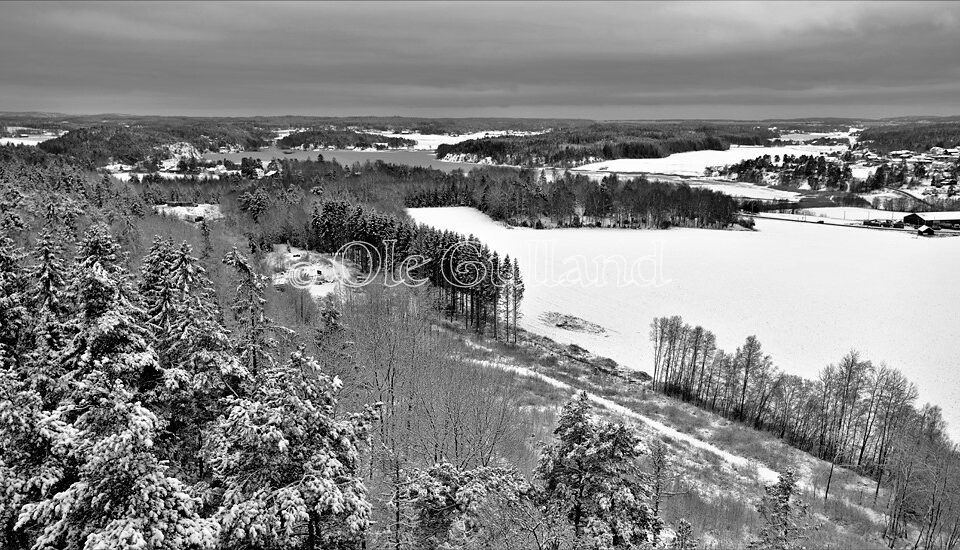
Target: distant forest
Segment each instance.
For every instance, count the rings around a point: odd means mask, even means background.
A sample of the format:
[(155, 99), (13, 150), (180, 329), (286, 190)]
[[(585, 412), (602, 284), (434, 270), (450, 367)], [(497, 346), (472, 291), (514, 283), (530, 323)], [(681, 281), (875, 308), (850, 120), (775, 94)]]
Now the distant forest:
[(429, 134), (458, 134), (497, 130), (541, 131), (553, 128), (587, 126), (594, 121), (583, 119), (486, 118), (437, 118), (360, 116), (354, 117), (278, 116), (230, 117), (147, 116), (114, 114), (90, 115), (70, 115), (59, 113), (0, 113), (0, 126), (21, 126), (51, 130), (72, 130), (99, 125), (117, 125), (135, 127), (166, 128), (178, 128), (196, 126), (231, 126), (256, 129), (333, 126), (342, 128), (355, 127), (386, 131), (408, 131)]
[(558, 129), (545, 134), (491, 137), (437, 147), (437, 159), (461, 155), (470, 160), (490, 159), (493, 163), (524, 166), (547, 166), (568, 167), (593, 162), (621, 158), (658, 158), (681, 152), (700, 150), (727, 150), (731, 144), (748, 145), (763, 145), (776, 136), (767, 129), (751, 125), (664, 124), (601, 123), (583, 127)]
[(46, 152), (72, 157), (88, 168), (102, 166), (110, 159), (129, 164), (145, 160), (155, 155), (159, 146), (186, 141), (201, 151), (239, 145), (247, 149), (255, 149), (266, 143), (271, 133), (263, 128), (234, 124), (222, 124), (214, 120), (196, 119), (195, 123), (184, 125), (125, 126), (121, 125), (100, 125), (72, 130), (65, 135), (41, 143), (39, 147)]
[(322, 147), (332, 147), (340, 149), (351, 148), (374, 148), (376, 143), (387, 143), (386, 148), (402, 148), (416, 145), (415, 140), (393, 137), (386, 137), (381, 135), (349, 130), (329, 129), (314, 129), (295, 133), (278, 140), (279, 145), (286, 148), (299, 147), (313, 148)]
[(892, 126), (883, 126), (866, 129), (861, 135), (860, 143), (865, 147), (880, 153), (886, 153), (896, 150), (910, 150), (920, 152), (926, 151), (933, 147), (951, 148), (960, 146), (960, 122), (945, 122), (929, 124), (916, 123)]
[(548, 183), (544, 177), (535, 178), (533, 171), (489, 168), (474, 170), (462, 178), (426, 186), (407, 195), (406, 204), (410, 207), (467, 206), (477, 208), (495, 219), (522, 226), (541, 228), (547, 225), (562, 227), (577, 227), (585, 225), (656, 229), (663, 229), (673, 226), (708, 228), (725, 228), (739, 221), (737, 200), (725, 194), (673, 183), (651, 182), (644, 178), (620, 179), (614, 174), (597, 183), (584, 175), (565, 174)]

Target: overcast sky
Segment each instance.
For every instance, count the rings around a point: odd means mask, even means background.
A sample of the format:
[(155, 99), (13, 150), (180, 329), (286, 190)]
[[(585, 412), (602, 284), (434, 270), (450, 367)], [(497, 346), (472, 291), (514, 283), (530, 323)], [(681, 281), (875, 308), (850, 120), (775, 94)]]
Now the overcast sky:
[(960, 114), (960, 3), (736, 3), (704, 2), (684, 4), (500, 2), (238, 3), (0, 3), (0, 9), (0, 111), (214, 115), (292, 114), (335, 115), (495, 116), (613, 118), (753, 118), (831, 116), (871, 117)]

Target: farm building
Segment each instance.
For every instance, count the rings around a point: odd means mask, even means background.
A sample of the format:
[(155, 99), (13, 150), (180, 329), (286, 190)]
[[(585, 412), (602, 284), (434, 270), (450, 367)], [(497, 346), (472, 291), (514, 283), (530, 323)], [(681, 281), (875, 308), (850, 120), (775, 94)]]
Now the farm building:
[(926, 225), (921, 225), (917, 230), (917, 235), (922, 236), (934, 236), (934, 230)]
[(917, 212), (906, 215), (903, 219), (904, 224), (909, 224), (918, 227), (922, 225), (940, 225), (945, 224), (960, 225), (960, 212), (954, 211), (950, 212)]

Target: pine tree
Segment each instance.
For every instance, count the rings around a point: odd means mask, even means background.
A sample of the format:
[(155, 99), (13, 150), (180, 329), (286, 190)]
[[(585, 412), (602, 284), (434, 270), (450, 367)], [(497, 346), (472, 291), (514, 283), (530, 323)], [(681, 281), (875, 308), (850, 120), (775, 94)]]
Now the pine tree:
[[(512, 301), (512, 297), (514, 292), (513, 265), (509, 256), (506, 254), (500, 267), (499, 278), (502, 282), (501, 295), (502, 306), (504, 315), (504, 341), (509, 343), (510, 337), (511, 316), (510, 314)], [(498, 309), (501, 304), (497, 304)]]
[(492, 531), (497, 527), (489, 519), (522, 504), (527, 486), (522, 476), (512, 469), (493, 467), (480, 467), (470, 470), (462, 470), (444, 461), (425, 470), (414, 470), (405, 484), (402, 497), (409, 505), (415, 515), (413, 533), (418, 548), (495, 548)]
[(148, 252), (142, 260), (139, 292), (143, 300), (148, 321), (154, 326), (157, 333), (163, 335), (171, 335), (171, 325), (175, 316), (178, 299), (171, 284), (170, 275), (173, 258), (173, 247), (170, 240), (157, 235), (154, 239)]
[(201, 259), (208, 259), (212, 254), (211, 231), (210, 227), (206, 219), (200, 221), (199, 228), (201, 235), (202, 241), (201, 256), (200, 254)]
[(678, 523), (675, 536), (670, 546), (671, 550), (695, 550), (698, 548), (698, 544), (693, 535), (692, 526), (686, 519), (681, 519)]
[(518, 262), (516, 258), (513, 261), (512, 285), (513, 289), (512, 296), (514, 321), (513, 319), (514, 335), (514, 343), (517, 343), (519, 312), (518, 314), (519, 305), (524, 295), (525, 287)]
[(756, 507), (763, 521), (763, 526), (755, 539), (750, 544), (748, 548), (768, 550), (794, 550), (802, 548), (801, 542), (803, 538), (804, 527), (801, 523), (802, 518), (806, 513), (805, 507), (794, 498), (797, 493), (797, 484), (795, 474), (789, 470), (780, 475), (777, 483), (765, 487), (765, 495)]
[(650, 493), (649, 481), (639, 468), (640, 442), (635, 432), (623, 425), (592, 419), (588, 396), (583, 391), (564, 406), (555, 431), (556, 443), (546, 448), (536, 473), (544, 485), (543, 490), (546, 501), (556, 503), (569, 519), (576, 539), (600, 548), (627, 548), (641, 543), (652, 542), (662, 523), (660, 519), (649, 507)]
[(285, 364), (261, 367), (249, 381), (242, 397), (232, 396), (225, 398), (226, 409), (211, 430), (203, 451), (215, 476), (219, 503), (216, 516), (222, 526), (220, 548), (309, 549), (333, 548), (359, 539), (368, 525), (370, 510), (360, 472), (360, 444), (366, 436), (372, 411), (340, 417), (337, 412), (337, 396), (342, 383), (323, 373), (315, 360), (304, 355), (301, 347)]
[(27, 346), (30, 350), (31, 359), (28, 363), (31, 387), (38, 390), (45, 400), (51, 399), (47, 392), (52, 390), (56, 379), (61, 373), (56, 361), (71, 335), (65, 326), (70, 310), (70, 306), (66, 292), (66, 269), (60, 256), (61, 249), (49, 232), (44, 232), (38, 240), (33, 252), (36, 263), (28, 269), (27, 277), (29, 286), (26, 292), (25, 304), (32, 313), (30, 317)]
[(223, 263), (234, 268), (238, 279), (233, 303), (231, 307), (236, 325), (234, 343), (242, 368), (251, 375), (255, 375), (259, 369), (274, 364), (270, 351), (278, 345), (270, 335), (272, 327), (264, 312), (264, 277), (254, 271), (248, 261), (235, 247), (223, 258)]
[(50, 451), (43, 465), (56, 475), (45, 481), (40, 500), (24, 505), (16, 527), (37, 530), (36, 547), (91, 548), (136, 547), (154, 549), (212, 548), (217, 534), (217, 523), (199, 517), (200, 501), (188, 495), (186, 485), (168, 474), (169, 468), (157, 458), (154, 442), (162, 427), (156, 415), (141, 404), (140, 387), (148, 373), (160, 371), (156, 355), (149, 345), (150, 331), (140, 320), (143, 314), (130, 299), (130, 278), (121, 265), (119, 247), (102, 226), (89, 230), (80, 248), (71, 287), (79, 305), (71, 322), (78, 331), (63, 353), (65, 391), (63, 399), (44, 422), (44, 434), (51, 440)]
[(20, 264), (23, 255), (19, 248), (15, 246), (11, 239), (5, 236), (0, 236), (0, 368), (12, 368), (19, 363), (20, 342), (26, 313), (23, 301), (24, 300), (25, 282)]
[(0, 447), (3, 451), (0, 455), (0, 485), (4, 490), (4, 498), (0, 499), (0, 548), (24, 548), (29, 546), (30, 534), (24, 531), (17, 532), (15, 526), (24, 505), (38, 499), (50, 480), (57, 480), (62, 474), (60, 468), (49, 460), (51, 443), (47, 435), (56, 430), (57, 424), (44, 423), (45, 416), (41, 395), (13, 369), (0, 368)]
[(218, 400), (225, 395), (237, 391), (239, 382), (248, 375), (232, 352), (229, 335), (221, 321), (222, 314), (218, 306), (212, 284), (188, 243), (184, 242), (170, 252), (165, 283), (174, 299), (174, 305), (166, 331), (157, 332), (155, 340), (163, 369), (163, 383), (155, 393), (154, 397), (163, 417), (168, 423), (169, 442), (165, 456), (178, 465), (189, 479), (203, 479), (206, 473), (205, 465), (199, 453), (203, 440), (202, 428), (216, 417), (219, 411)]

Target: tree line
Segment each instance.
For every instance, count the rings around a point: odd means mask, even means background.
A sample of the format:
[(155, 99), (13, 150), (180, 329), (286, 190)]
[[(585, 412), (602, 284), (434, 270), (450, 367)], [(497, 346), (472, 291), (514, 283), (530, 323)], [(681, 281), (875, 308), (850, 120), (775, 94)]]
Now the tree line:
[(495, 164), (531, 167), (570, 167), (592, 162), (622, 158), (659, 158), (675, 153), (708, 149), (727, 150), (730, 144), (763, 145), (774, 135), (768, 130), (756, 127), (739, 125), (675, 124), (596, 123), (588, 126), (556, 129), (543, 134), (489, 137), (438, 146), (436, 153), (438, 159), (458, 159), (476, 162), (487, 160)]
[(472, 237), (422, 226), (343, 200), (330, 200), (317, 203), (312, 215), (310, 249), (334, 253), (349, 243), (362, 242), (371, 245), (373, 253), (364, 247), (348, 247), (347, 258), (365, 272), (394, 273), (408, 257), (419, 257), (429, 261), (409, 271), (408, 276), (418, 280), (426, 280), (436, 291), (435, 306), (451, 320), (463, 320), (465, 326), (481, 334), (489, 333), (495, 339), (516, 340), (520, 304), (525, 289), (518, 262), (506, 256), (501, 259), (499, 254)]
[(795, 447), (832, 463), (823, 498), (828, 498), (835, 465), (843, 466), (876, 480), (874, 500), (879, 498), (881, 486), (888, 488), (887, 521), (883, 535), (892, 544), (909, 533), (908, 524), (917, 525), (925, 548), (953, 548), (960, 540), (960, 479), (949, 470), (960, 465), (960, 455), (947, 435), (940, 407), (928, 405), (917, 407), (917, 389), (899, 370), (863, 359), (855, 350), (848, 353), (837, 363), (823, 368), (816, 380), (807, 380), (778, 370), (755, 336), (750, 336), (732, 354), (717, 347), (715, 334), (699, 326), (689, 326), (680, 316), (654, 318), (649, 329), (654, 351), (652, 384), (654, 388), (760, 430), (768, 431)]
[(328, 128), (330, 129), (314, 129), (293, 133), (278, 140), (279, 145), (284, 148), (304, 148), (311, 149), (329, 147), (340, 149), (355, 148), (388, 148), (393, 149), (411, 147), (417, 144), (414, 140), (397, 137), (391, 137), (351, 130)]
[(954, 148), (960, 146), (960, 122), (913, 123), (879, 126), (865, 129), (862, 133), (858, 145), (883, 153), (887, 153), (897, 150), (909, 150), (923, 153), (933, 147)]
[(747, 159), (720, 169), (721, 176), (733, 177), (737, 180), (758, 184), (766, 183), (765, 173), (777, 173), (776, 183), (785, 186), (807, 185), (813, 190), (823, 189), (846, 190), (852, 181), (852, 172), (849, 165), (850, 158), (833, 161), (822, 155), (783, 155), (782, 159), (780, 155), (766, 155), (751, 159)]
[(561, 227), (599, 226), (658, 229), (674, 226), (708, 228), (725, 228), (739, 221), (739, 208), (735, 199), (725, 194), (702, 188), (692, 188), (688, 185), (649, 181), (644, 177), (628, 179), (610, 175), (597, 182), (581, 174), (563, 173), (549, 182), (543, 174), (537, 179), (532, 171), (509, 171), (475, 170), (463, 178), (451, 180), (428, 187), (412, 190), (405, 199), (409, 207), (468, 206), (476, 208), (496, 219), (516, 225), (541, 228), (546, 226)]

